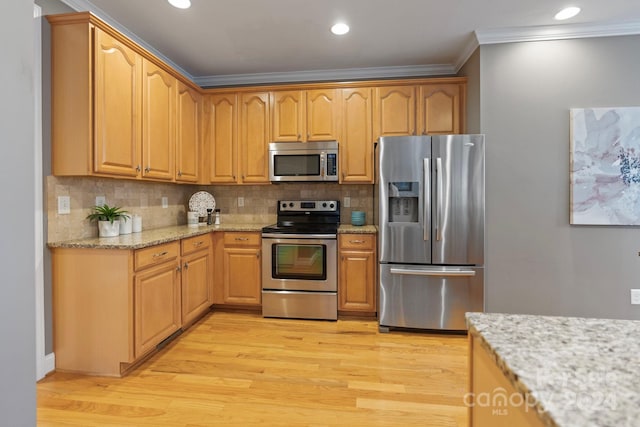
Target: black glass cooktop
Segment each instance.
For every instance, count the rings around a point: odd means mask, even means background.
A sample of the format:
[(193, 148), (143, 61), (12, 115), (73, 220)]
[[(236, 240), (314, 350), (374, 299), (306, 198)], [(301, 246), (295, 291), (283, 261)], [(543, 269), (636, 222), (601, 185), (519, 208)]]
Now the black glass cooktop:
[(292, 234), (337, 234), (338, 224), (310, 224), (282, 223), (276, 223), (262, 228), (262, 233), (279, 233), (283, 234), (287, 233)]

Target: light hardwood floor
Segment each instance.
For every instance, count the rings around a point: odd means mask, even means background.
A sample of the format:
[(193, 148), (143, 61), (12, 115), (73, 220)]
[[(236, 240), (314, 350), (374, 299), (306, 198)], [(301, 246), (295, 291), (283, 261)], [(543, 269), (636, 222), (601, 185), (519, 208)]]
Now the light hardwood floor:
[(179, 338), (126, 377), (120, 379), (56, 373), (38, 383), (38, 426), (213, 426), (224, 425), (247, 426), (415, 426), (458, 427), (467, 426), (467, 408), (462, 404), (468, 385), (467, 336), (398, 332), (379, 334), (374, 320), (308, 321), (284, 319), (264, 319), (256, 314), (215, 312), (208, 315)]

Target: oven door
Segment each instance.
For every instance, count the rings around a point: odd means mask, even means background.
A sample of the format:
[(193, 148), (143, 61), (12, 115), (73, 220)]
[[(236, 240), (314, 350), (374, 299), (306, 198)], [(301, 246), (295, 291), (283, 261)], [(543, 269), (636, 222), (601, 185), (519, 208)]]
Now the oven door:
[(263, 262), (262, 269), (262, 290), (283, 290), (337, 292), (337, 241), (335, 237), (329, 238), (319, 238), (303, 235), (288, 236), (284, 234), (275, 237), (267, 237), (263, 234), (262, 243)]

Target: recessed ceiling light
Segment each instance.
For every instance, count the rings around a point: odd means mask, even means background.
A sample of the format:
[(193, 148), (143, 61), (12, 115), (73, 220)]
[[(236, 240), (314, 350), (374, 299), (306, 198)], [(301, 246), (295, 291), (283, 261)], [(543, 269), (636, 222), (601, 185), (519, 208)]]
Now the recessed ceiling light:
[(168, 0), (169, 3), (176, 8), (185, 9), (189, 8), (191, 5), (191, 4), (190, 0)]
[(555, 19), (558, 20), (565, 20), (573, 17), (577, 15), (581, 10), (579, 7), (568, 7), (564, 9), (563, 9), (555, 15)]
[(336, 35), (343, 35), (349, 32), (350, 29), (348, 25), (344, 23), (337, 23), (331, 27), (331, 32)]

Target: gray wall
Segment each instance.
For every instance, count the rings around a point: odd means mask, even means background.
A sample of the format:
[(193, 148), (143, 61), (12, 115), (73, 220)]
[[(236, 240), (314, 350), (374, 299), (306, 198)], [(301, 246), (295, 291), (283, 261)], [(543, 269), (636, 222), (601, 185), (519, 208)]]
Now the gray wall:
[(640, 319), (640, 306), (630, 306), (630, 288), (640, 288), (640, 231), (639, 227), (569, 226), (569, 107), (640, 106), (640, 36), (631, 36), (544, 42), (518, 43), (482, 46), (480, 52), (481, 131), (486, 134), (487, 206), (487, 269), (486, 302), (488, 311)]
[[(42, 132), (43, 144), (42, 148), (43, 170), (43, 188), (47, 189), (46, 177), (51, 174), (51, 113), (50, 109), (51, 97), (51, 70), (50, 63), (51, 59), (50, 44), (50, 25), (43, 17), (41, 30), (42, 40), (42, 102), (43, 106), (42, 113)], [(45, 213), (44, 218), (43, 242), (44, 248), (43, 260), (44, 268), (44, 299), (45, 341), (45, 354), (53, 353), (53, 337), (51, 259), (50, 251), (46, 245), (48, 230), (47, 216)], [(58, 0), (36, 0), (35, 4), (41, 7), (43, 15), (74, 12), (72, 9)], [(46, 194), (43, 194), (43, 204), (46, 214), (47, 199)]]
[(471, 134), (480, 133), (480, 116), (481, 118), (480, 105), (481, 96), (480, 89), (481, 82), (480, 69), (480, 50), (478, 47), (460, 70), (458, 75), (467, 77), (467, 108), (466, 115), (467, 121), (466, 132)]
[(1, 215), (3, 227), (0, 243), (0, 270), (3, 276), (0, 288), (0, 341), (2, 348), (0, 352), (0, 424), (8, 426), (35, 426), (35, 379), (36, 375), (35, 338), (35, 249), (34, 214), (35, 210), (34, 191), (34, 160), (33, 39), (34, 35), (33, 2), (21, 0), (3, 0), (0, 4), (0, 26), (5, 42), (2, 50), (3, 60), (0, 69), (0, 81), (4, 82), (2, 95), (0, 99), (0, 181), (6, 185), (3, 195)]

